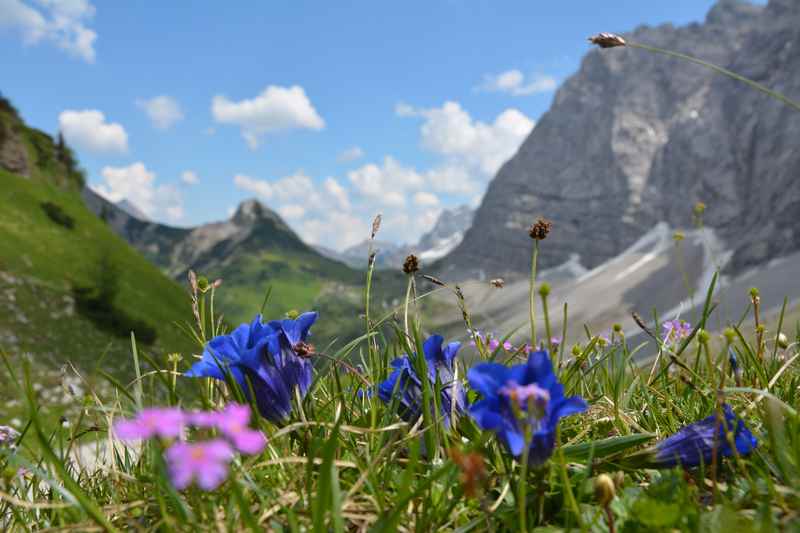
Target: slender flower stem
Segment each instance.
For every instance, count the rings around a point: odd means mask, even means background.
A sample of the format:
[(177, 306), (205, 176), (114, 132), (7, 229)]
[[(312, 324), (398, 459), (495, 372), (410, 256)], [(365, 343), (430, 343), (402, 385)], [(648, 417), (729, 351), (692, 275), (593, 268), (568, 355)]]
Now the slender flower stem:
[(536, 341), (535, 307), (535, 284), (537, 264), (539, 249), (539, 241), (534, 239), (534, 245), (531, 262), (531, 270), (529, 292), (529, 308), (530, 318), (531, 340), (531, 346), (535, 351), (537, 342)]
[(518, 505), (520, 525), (520, 531), (527, 532), (527, 511), (526, 507), (527, 501), (527, 474), (529, 457), (530, 445), (532, 438), (532, 431), (528, 425), (525, 432), (525, 445), (521, 459), (520, 470), (520, 477), (518, 483)]
[(404, 331), (407, 338), (409, 338), (408, 314), (409, 310), (409, 304), (411, 299), (412, 291), (414, 283), (414, 277), (413, 273), (408, 275), (408, 281), (405, 301), (404, 306)]
[(541, 296), (545, 326), (545, 332), (546, 336), (545, 341), (545, 345), (550, 353), (551, 352), (552, 346), (552, 338), (551, 327), (549, 317), (548, 307), (547, 300), (547, 294), (542, 293)]
[(627, 46), (665, 55), (685, 60), (699, 65), (736, 80), (743, 82), (751, 87), (780, 101), (799, 112), (800, 110), (800, 104), (790, 99), (784, 95), (750, 79), (722, 67), (682, 53), (676, 52), (629, 41), (627, 41)]

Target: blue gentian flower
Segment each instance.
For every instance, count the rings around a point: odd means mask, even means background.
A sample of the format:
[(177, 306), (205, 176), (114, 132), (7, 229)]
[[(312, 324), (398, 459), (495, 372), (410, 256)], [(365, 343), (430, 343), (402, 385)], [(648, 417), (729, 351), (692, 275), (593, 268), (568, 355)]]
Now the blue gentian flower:
[(318, 317), (316, 312), (302, 314), (295, 320), (273, 321), (263, 325), (260, 314), (249, 324), (242, 324), (229, 334), (217, 336), (208, 343), (201, 358), (185, 375), (189, 377), (208, 377), (224, 380), (226, 370), (235, 379), (249, 399), (252, 388), (256, 404), (262, 416), (276, 424), (283, 422), (290, 416), (293, 390), (297, 387), (302, 398), (307, 393), (312, 377), (312, 363), (305, 357), (313, 352), (313, 347), (306, 343), (310, 328)]
[(547, 350), (530, 353), (527, 363), (510, 367), (497, 363), (481, 363), (470, 369), (467, 376), (471, 387), (482, 395), (483, 399), (472, 404), (468, 410), (481, 429), (494, 432), (513, 456), (520, 457), (524, 452), (526, 431), (530, 431), (531, 437), (528, 456), (530, 465), (540, 465), (550, 457), (554, 449), (556, 429), (560, 418), (584, 411), (587, 407), (586, 402), (578, 396), (564, 397), (563, 385), (557, 381)]
[[(439, 403), (445, 426), (449, 428), (451, 414), (454, 408), (457, 414), (462, 414), (467, 404), (463, 388), (454, 378), (454, 359), (460, 347), (460, 342), (452, 342), (443, 347), (444, 339), (439, 335), (432, 335), (422, 344), (428, 371), (428, 378), (433, 391), (438, 377), (440, 385), (441, 395)], [(387, 380), (378, 385), (378, 396), (384, 403), (390, 404), (395, 397), (398, 404), (398, 414), (407, 422), (415, 422), (421, 416), (423, 400), (423, 384), (414, 367), (412, 360), (407, 354), (392, 361), (391, 365), (394, 369)]]
[(757, 445), (757, 440), (745, 425), (743, 420), (736, 416), (728, 404), (723, 404), (724, 420), (717, 420), (717, 413), (713, 414), (699, 421), (686, 426), (673, 435), (658, 443), (645, 453), (650, 459), (648, 466), (659, 468), (667, 468), (679, 465), (687, 467), (693, 467), (702, 464), (710, 465), (712, 461), (713, 450), (716, 443), (718, 457), (727, 457), (733, 455), (733, 448), (726, 434), (730, 432), (737, 454), (744, 455), (750, 453)]

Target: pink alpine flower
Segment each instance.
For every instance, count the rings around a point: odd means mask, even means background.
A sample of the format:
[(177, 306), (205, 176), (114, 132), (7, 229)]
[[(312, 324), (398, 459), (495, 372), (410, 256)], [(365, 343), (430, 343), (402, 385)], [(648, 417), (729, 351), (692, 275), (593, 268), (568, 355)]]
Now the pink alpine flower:
[(195, 480), (202, 489), (208, 491), (215, 490), (228, 476), (228, 466), (233, 456), (233, 450), (230, 444), (222, 439), (215, 439), (210, 441), (195, 443), (176, 442), (165, 452), (165, 456), (171, 480), (174, 486), (179, 490), (186, 488)]
[(248, 428), (251, 417), (251, 410), (248, 405), (230, 404), (221, 412), (209, 412), (199, 411), (189, 414), (189, 422), (198, 427), (217, 428), (226, 438), (230, 440), (238, 451), (247, 454), (256, 454), (261, 453), (266, 445), (266, 440), (262, 432)]
[(264, 434), (260, 431), (254, 430), (248, 427), (251, 416), (251, 411), (248, 405), (229, 404), (223, 412), (218, 415), (217, 427), (221, 433), (231, 440), (234, 445), (241, 453), (250, 454), (257, 454), (262, 452), (266, 445), (266, 440)]
[(139, 412), (135, 418), (118, 421), (114, 426), (114, 432), (121, 440), (128, 440), (147, 439), (157, 436), (164, 438), (176, 438), (180, 436), (187, 422), (185, 414), (179, 408), (147, 408)]

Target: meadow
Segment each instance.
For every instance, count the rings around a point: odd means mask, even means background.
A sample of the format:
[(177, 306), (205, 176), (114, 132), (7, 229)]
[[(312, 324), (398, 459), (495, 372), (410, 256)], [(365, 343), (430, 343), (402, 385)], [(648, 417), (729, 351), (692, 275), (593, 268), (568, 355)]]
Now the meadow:
[[(705, 290), (703, 312), (691, 320), (636, 318), (647, 341), (631, 343), (620, 326), (572, 339), (551, 329), (547, 303), (550, 288), (535, 277), (538, 258), (547, 252), (547, 236), (560, 230), (543, 219), (531, 219), (530, 336), (526, 343), (512, 344), (510, 331), (496, 338), (481, 331), (456, 284), (424, 274), (411, 256), (403, 267), (407, 284), (398, 306), (388, 311), (374, 303), (373, 260), (365, 273), (360, 334), (315, 347), (314, 330), (333, 318), (312, 309), (274, 313), (268, 299), (253, 299), (252, 321), (228, 329), (215, 309), (215, 299), (227, 297), (224, 284), (191, 272), (187, 284), (194, 321), (174, 327), (193, 347), (154, 350), (130, 336), (131, 381), (107, 370), (91, 377), (69, 367), (42, 387), (42, 365), (34, 360), (3, 357), (9, 396), (19, 401), (21, 428), (0, 428), (1, 455), (0, 520), (8, 531), (642, 531), (788, 531), (800, 529), (800, 421), (798, 417), (800, 323), (789, 321), (785, 309), (768, 323), (759, 311), (777, 302), (762, 302), (756, 287), (743, 297), (751, 302), (740, 318), (720, 330), (712, 329), (718, 275)], [(429, 294), (417, 290), (423, 280), (434, 291), (451, 296), (462, 317), (466, 341), (458, 343), (429, 331), (417, 304)], [(65, 394), (52, 398), (53, 379)], [(597, 44), (620, 45), (603, 35)], [(160, 339), (171, 340), (159, 322)], [(540, 300), (545, 313), (534, 313)], [(377, 219), (371, 237), (380, 231)]]

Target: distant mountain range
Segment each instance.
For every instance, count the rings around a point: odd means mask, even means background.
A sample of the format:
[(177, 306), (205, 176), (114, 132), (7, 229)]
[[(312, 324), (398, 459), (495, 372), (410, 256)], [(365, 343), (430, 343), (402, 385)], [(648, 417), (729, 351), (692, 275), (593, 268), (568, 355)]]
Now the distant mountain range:
[[(232, 323), (250, 320), (262, 306), (268, 292), (267, 315), (280, 316), (291, 310), (316, 309), (329, 318), (314, 327), (318, 337), (326, 341), (360, 334), (363, 326), (359, 315), (363, 306), (362, 299), (363, 271), (320, 253), (301, 239), (276, 212), (254, 199), (246, 200), (240, 204), (230, 219), (201, 225), (193, 228), (178, 228), (138, 218), (117, 204), (110, 202), (88, 187), (83, 189), (84, 202), (116, 232), (169, 276), (180, 281), (185, 280), (189, 269), (210, 279), (223, 278), (223, 286), (217, 295), (218, 307)], [(396, 291), (402, 292), (402, 274), (398, 271), (379, 274), (374, 293), (377, 301), (387, 307)]]
[(315, 247), (320, 253), (328, 257), (345, 263), (354, 268), (366, 268), (367, 262), (370, 250), (375, 251), (376, 268), (393, 269), (400, 269), (405, 259), (409, 254), (415, 254), (421, 259), (424, 265), (430, 264), (443, 257), (455, 248), (461, 241), (466, 231), (471, 225), (475, 210), (467, 206), (460, 206), (455, 208), (443, 210), (431, 230), (424, 234), (416, 245), (396, 244), (383, 241), (377, 241), (371, 242), (367, 240), (339, 252), (322, 246)]
[[(514, 155), (495, 176), (463, 240), (438, 267), (439, 274), (450, 279), (505, 276), (511, 279), (527, 275), (531, 245), (526, 229), (537, 217), (544, 216), (554, 221), (554, 230), (544, 243), (540, 261), (544, 267), (559, 265), (578, 253), (582, 265), (590, 269), (618, 255), (658, 223), (665, 222), (674, 228), (691, 228), (693, 205), (705, 202), (704, 224), (713, 228), (732, 253), (726, 271), (734, 273), (800, 249), (800, 113), (742, 83), (687, 62), (630, 47), (588, 51), (579, 70), (559, 87), (552, 105)], [(765, 7), (734, 0), (721, 0), (710, 10), (705, 22), (679, 26), (641, 27), (624, 35), (626, 39), (693, 55), (741, 73), (800, 102), (800, 0), (771, 0)]]

